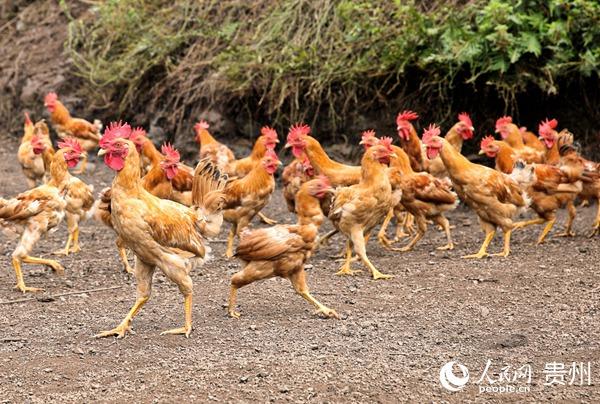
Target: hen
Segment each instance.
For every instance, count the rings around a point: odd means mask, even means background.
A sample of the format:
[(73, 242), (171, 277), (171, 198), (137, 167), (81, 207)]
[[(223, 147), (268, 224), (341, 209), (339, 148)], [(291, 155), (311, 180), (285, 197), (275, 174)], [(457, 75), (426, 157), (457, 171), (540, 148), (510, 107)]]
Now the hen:
[(233, 244), (235, 236), (239, 236), (244, 228), (246, 228), (256, 214), (266, 206), (275, 187), (275, 181), (273, 175), (281, 163), (273, 150), (268, 150), (259, 164), (255, 166), (245, 177), (231, 180), (227, 185), (224, 191), (225, 197), (225, 203), (223, 215), (224, 220), (232, 224), (227, 241), (226, 257), (231, 258), (233, 255)]
[[(89, 152), (97, 148), (100, 138), (100, 130), (103, 128), (101, 122), (97, 120), (91, 123), (83, 119), (71, 117), (70, 113), (58, 98), (57, 93), (51, 92), (45, 96), (44, 104), (50, 114), (51, 123), (58, 136), (62, 139), (72, 137), (78, 140), (85, 151)], [(82, 159), (81, 168), (77, 173), (85, 172), (87, 161), (87, 156)]]
[(150, 297), (153, 273), (157, 267), (171, 280), (176, 283), (184, 297), (185, 322), (183, 327), (166, 331), (162, 334), (183, 334), (188, 338), (192, 330), (192, 295), (193, 285), (189, 273), (192, 268), (192, 258), (204, 259), (207, 253), (206, 238), (218, 235), (222, 222), (223, 189), (227, 179), (207, 160), (202, 160), (195, 169), (192, 196), (192, 207), (189, 208), (175, 202), (158, 198), (143, 189), (140, 179), (140, 157), (134, 144), (126, 138), (130, 135), (131, 129), (128, 125), (112, 125), (105, 133), (99, 155), (104, 155), (104, 160), (108, 167), (117, 172), (111, 188), (111, 218), (114, 229), (126, 247), (133, 251), (136, 257), (135, 273), (137, 286), (137, 299), (129, 313), (116, 328), (100, 333), (98, 337), (112, 336), (123, 337), (129, 329), (131, 321)]
[(380, 223), (387, 213), (397, 202), (393, 199), (391, 185), (386, 172), (386, 168), (393, 154), (390, 138), (383, 138), (375, 145), (371, 147), (365, 152), (361, 162), (361, 178), (358, 184), (348, 187), (337, 188), (334, 194), (329, 214), (329, 218), (337, 229), (347, 237), (345, 262), (337, 274), (342, 275), (351, 275), (355, 273), (350, 267), (353, 249), (363, 262), (370, 270), (374, 279), (387, 279), (393, 276), (381, 273), (370, 261), (366, 253), (365, 239), (376, 225)]
[[(463, 142), (466, 140), (472, 139), (474, 128), (471, 119), (467, 113), (462, 113), (458, 115), (458, 122), (454, 124), (445, 136), (445, 138), (454, 148), (460, 152), (462, 151)], [(444, 178), (448, 176), (444, 165), (439, 157), (424, 163), (427, 171), (434, 176), (440, 178)]]
[(276, 276), (289, 279), (296, 292), (317, 308), (317, 312), (327, 317), (339, 318), (337, 313), (319, 302), (310, 294), (306, 281), (306, 275), (304, 265), (314, 250), (318, 229), (324, 218), (320, 208), (320, 200), (332, 191), (326, 177), (319, 177), (303, 184), (297, 194), (298, 225), (278, 225), (270, 228), (247, 231), (242, 233), (235, 255), (243, 264), (243, 269), (232, 276), (228, 307), (229, 315), (235, 318), (240, 318), (240, 313), (235, 308), (238, 289), (258, 280), (266, 279)]
[(24, 133), (19, 146), (17, 154), (17, 158), (22, 168), (23, 174), (25, 175), (29, 188), (33, 188), (39, 183), (44, 182), (44, 178), (46, 171), (42, 157), (34, 153), (31, 143), (32, 138), (36, 135), (41, 138), (43, 137), (48, 145), (52, 146), (49, 137), (47, 127), (43, 121), (38, 122), (35, 126), (30, 119), (29, 114), (25, 113)]
[(411, 166), (414, 172), (419, 172), (424, 171), (425, 167), (425, 162), (421, 142), (414, 127), (411, 122), (419, 118), (418, 114), (412, 111), (404, 111), (399, 113), (396, 119), (397, 130), (400, 140), (401, 147), (409, 157)]
[(514, 180), (499, 171), (480, 165), (471, 162), (460, 153), (445, 140), (439, 136), (440, 132), (439, 128), (431, 124), (423, 136), (423, 142), (426, 146), (427, 157), (431, 159), (440, 156), (452, 181), (454, 188), (461, 200), (474, 210), (486, 235), (485, 239), (478, 253), (466, 256), (463, 258), (482, 258), (488, 255), (487, 249), (496, 232), (496, 228), (500, 227), (504, 233), (504, 247), (501, 253), (492, 255), (508, 256), (510, 252), (510, 238), (514, 225), (512, 219), (520, 210), (525, 209), (528, 205), (527, 195)]
[(44, 142), (34, 137), (32, 140), (34, 152), (38, 154), (46, 154), (50, 170), (50, 182), (44, 184), (18, 195), (14, 198), (8, 200), (0, 198), (0, 225), (6, 226), (10, 223), (15, 224), (22, 234), (19, 242), (12, 255), (12, 262), (15, 272), (17, 281), (16, 288), (22, 292), (35, 292), (43, 290), (26, 286), (22, 275), (22, 263), (44, 265), (48, 266), (58, 273), (63, 275), (64, 271), (63, 265), (54, 260), (34, 257), (30, 255), (35, 243), (50, 230), (58, 226), (64, 217), (67, 202), (62, 198), (68, 184), (66, 180), (67, 166), (66, 157), (71, 163), (77, 164), (79, 157), (79, 149), (71, 149), (68, 145), (57, 151), (54, 155), (50, 155), (48, 148), (44, 148)]
[(232, 161), (226, 168), (226, 173), (231, 176), (241, 178), (248, 174), (258, 163), (259, 165), (267, 150), (274, 150), (276, 146), (279, 142), (277, 132), (272, 128), (266, 126), (261, 129), (261, 134), (256, 141), (250, 154), (250, 155), (244, 158)]
[(295, 199), (296, 195), (303, 183), (307, 182), (314, 177), (314, 170), (310, 164), (309, 159), (305, 156), (301, 159), (296, 158), (283, 168), (281, 179), (283, 188), (282, 189), (283, 194), (287, 207), (290, 212), (295, 212)]
[(226, 146), (217, 141), (209, 132), (208, 130), (210, 126), (205, 120), (203, 120), (195, 124), (194, 129), (196, 133), (196, 140), (200, 145), (199, 157), (202, 159), (207, 158), (222, 171), (225, 172), (229, 164), (235, 160), (235, 157), (232, 151)]
[(514, 149), (514, 152), (518, 160), (522, 160), (528, 163), (540, 163), (544, 162), (545, 152), (526, 145), (524, 143), (520, 128), (512, 122), (512, 117), (508, 116), (500, 117), (496, 122), (495, 131), (500, 134), (503, 140)]

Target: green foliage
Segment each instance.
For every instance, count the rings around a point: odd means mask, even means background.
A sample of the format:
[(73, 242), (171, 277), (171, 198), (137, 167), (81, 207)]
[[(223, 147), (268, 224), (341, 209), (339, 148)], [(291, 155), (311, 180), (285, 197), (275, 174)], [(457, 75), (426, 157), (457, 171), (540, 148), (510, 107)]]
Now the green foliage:
[(600, 3), (595, 0), (487, 0), (422, 2), (397, 0), (390, 2), (335, 0), (250, 0), (198, 1), (192, 0), (108, 0), (97, 4), (92, 15), (72, 22), (68, 49), (74, 57), (78, 70), (107, 101), (117, 97), (121, 111), (134, 108), (143, 88), (153, 93), (155, 110), (175, 110), (179, 121), (199, 105), (251, 103), (276, 119), (291, 120), (309, 118), (326, 111), (334, 125), (348, 111), (376, 106), (411, 89), (432, 102), (446, 102), (453, 88), (465, 84), (496, 91), (510, 108), (516, 96), (533, 86), (548, 94), (560, 92), (559, 84), (598, 74), (600, 67)]

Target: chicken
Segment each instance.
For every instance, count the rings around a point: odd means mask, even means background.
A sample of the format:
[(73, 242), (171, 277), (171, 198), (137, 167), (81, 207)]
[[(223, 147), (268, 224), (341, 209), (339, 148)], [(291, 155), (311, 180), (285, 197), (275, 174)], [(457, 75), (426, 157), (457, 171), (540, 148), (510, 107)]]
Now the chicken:
[(317, 312), (327, 317), (339, 318), (337, 313), (316, 300), (310, 293), (306, 281), (306, 273), (304, 269), (304, 265), (315, 248), (318, 229), (324, 218), (320, 208), (320, 199), (333, 191), (326, 177), (321, 176), (304, 183), (297, 194), (298, 225), (279, 225), (269, 228), (246, 231), (242, 233), (235, 255), (243, 264), (243, 269), (232, 276), (228, 307), (229, 316), (236, 318), (240, 318), (240, 313), (235, 310), (238, 289), (258, 280), (266, 279), (276, 276), (289, 279), (297, 293), (317, 308)]
[(315, 174), (320, 175), (324, 175), (328, 177), (333, 187), (342, 186), (348, 186), (359, 183), (361, 176), (361, 167), (342, 164), (332, 160), (326, 153), (318, 141), (314, 138), (310, 136), (310, 127), (303, 124), (297, 124), (290, 129), (287, 139), (286, 148), (292, 148), (292, 153), (298, 159), (302, 159), (304, 155), (308, 158)]
[(353, 249), (363, 262), (370, 270), (374, 279), (387, 279), (393, 276), (381, 273), (370, 261), (366, 253), (365, 239), (376, 225), (380, 223), (387, 213), (398, 202), (393, 200), (391, 184), (386, 173), (386, 168), (393, 154), (391, 146), (391, 138), (383, 138), (375, 145), (371, 147), (364, 153), (361, 163), (361, 178), (358, 184), (347, 187), (337, 188), (334, 194), (329, 214), (329, 218), (337, 229), (347, 237), (345, 262), (342, 267), (336, 274), (341, 275), (351, 275), (355, 273), (350, 266)]
[(510, 239), (514, 224), (512, 219), (515, 215), (528, 206), (528, 199), (526, 194), (515, 181), (499, 171), (480, 165), (471, 162), (460, 153), (445, 140), (439, 136), (440, 132), (439, 127), (432, 125), (423, 133), (423, 142), (426, 146), (426, 154), (429, 159), (433, 159), (439, 155), (444, 163), (454, 187), (460, 199), (468, 205), (478, 215), (481, 226), (487, 235), (478, 253), (466, 256), (462, 258), (482, 258), (488, 255), (487, 249), (496, 232), (496, 228), (500, 227), (504, 233), (504, 247), (501, 253), (491, 255), (508, 256), (510, 252)]
[(400, 138), (400, 143), (402, 148), (410, 158), (410, 163), (413, 171), (417, 172), (424, 171), (425, 167), (425, 162), (421, 142), (414, 127), (411, 122), (419, 118), (418, 114), (412, 111), (404, 111), (399, 113), (396, 119), (397, 131)]
[(308, 181), (314, 177), (314, 170), (311, 165), (310, 162), (306, 156), (301, 159), (296, 158), (289, 163), (283, 170), (281, 177), (283, 188), (283, 195), (287, 205), (288, 210), (291, 212), (295, 212), (295, 197), (302, 184)]
[[(38, 136), (41, 136), (41, 130), (37, 130), (30, 118), (28, 113), (25, 113), (24, 133), (19, 146), (17, 154), (17, 158), (22, 168), (23, 174), (25, 175), (29, 188), (34, 188), (38, 183), (42, 183), (45, 173), (44, 163), (41, 155), (36, 155), (33, 151), (31, 140), (36, 132), (38, 132)], [(41, 121), (37, 124), (45, 124)], [(50, 142), (49, 137), (47, 142)]]
[(194, 172), (192, 207), (187, 207), (175, 202), (158, 198), (143, 189), (140, 179), (140, 157), (134, 144), (127, 138), (130, 133), (129, 125), (113, 125), (105, 132), (99, 155), (103, 155), (106, 165), (116, 172), (111, 191), (111, 218), (114, 229), (126, 247), (133, 251), (136, 257), (135, 273), (137, 288), (137, 298), (135, 304), (120, 324), (112, 330), (101, 332), (97, 337), (117, 336), (123, 338), (130, 328), (131, 321), (148, 300), (150, 296), (154, 270), (157, 266), (169, 279), (176, 283), (184, 297), (185, 326), (163, 332), (163, 334), (183, 334), (188, 338), (192, 330), (192, 306), (193, 284), (189, 274), (195, 261), (205, 259), (207, 252), (206, 238), (217, 236), (222, 223), (223, 190), (226, 180), (208, 159), (200, 161)]
[(542, 244), (556, 221), (556, 211), (560, 208), (566, 206), (568, 211), (568, 217), (565, 233), (560, 235), (567, 236), (573, 235), (571, 227), (576, 214), (574, 203), (575, 198), (582, 188), (582, 170), (570, 170), (556, 166), (545, 164), (526, 165), (517, 163), (518, 153), (504, 141), (497, 141), (491, 135), (482, 139), (480, 153), (496, 159), (496, 169), (506, 174), (510, 174), (527, 192), (531, 199), (531, 208), (538, 214), (539, 218), (514, 224), (516, 229), (535, 224), (547, 223), (538, 240), (538, 244)]
[(561, 168), (569, 167), (573, 170), (579, 170), (583, 169), (582, 176), (582, 190), (578, 196), (585, 201), (592, 199), (596, 200), (598, 204), (596, 216), (592, 227), (592, 231), (588, 237), (592, 237), (600, 233), (600, 164), (583, 158), (579, 154), (576, 148), (569, 142), (573, 141), (567, 137), (568, 141), (564, 142), (565, 136), (559, 139), (560, 146), (559, 151), (560, 158), (559, 163)]
[(517, 126), (512, 121), (512, 117), (508, 116), (500, 117), (496, 122), (495, 131), (500, 134), (504, 141), (513, 148), (518, 160), (522, 160), (528, 163), (543, 163), (544, 161), (545, 152), (526, 145), (525, 146), (521, 132)]
[[(445, 136), (445, 138), (457, 151), (461, 152), (462, 150), (463, 142), (472, 138), (474, 129), (471, 119), (467, 113), (460, 113), (458, 116), (458, 122), (454, 124)], [(430, 161), (425, 160), (424, 163), (427, 172), (438, 178), (444, 178), (448, 176), (444, 165), (440, 157), (438, 157)]]
[[(63, 142), (58, 143), (59, 149), (67, 149), (63, 154), (64, 164), (57, 165), (57, 162), (50, 166), (51, 169), (61, 168), (52, 177), (50, 183), (56, 186), (59, 184), (64, 184), (64, 198), (66, 202), (66, 215), (67, 227), (69, 235), (64, 249), (55, 252), (56, 255), (63, 255), (67, 256), (71, 253), (78, 253), (81, 249), (79, 242), (79, 223), (89, 217), (94, 203), (93, 190), (93, 186), (88, 185), (78, 178), (73, 176), (69, 173), (68, 168), (73, 168), (79, 163), (79, 159), (86, 155), (78, 141), (72, 138), (65, 138)], [(33, 139), (37, 143), (36, 147), (40, 149), (48, 147), (38, 138)], [(53, 153), (52, 148), (49, 153)]]
[(273, 150), (267, 150), (261, 162), (257, 165), (244, 177), (240, 179), (233, 179), (227, 185), (224, 191), (225, 197), (225, 203), (223, 215), (224, 220), (232, 224), (227, 241), (226, 257), (230, 259), (233, 255), (233, 244), (235, 235), (239, 236), (257, 213), (266, 206), (275, 187), (275, 181), (273, 175), (281, 163)]
[(34, 257), (30, 255), (34, 246), (40, 238), (59, 225), (65, 215), (67, 203), (62, 196), (67, 188), (69, 179), (64, 175), (67, 171), (67, 164), (78, 164), (80, 149), (74, 149), (67, 145), (52, 155), (42, 140), (33, 136), (32, 141), (33, 150), (36, 154), (44, 156), (50, 167), (50, 178), (49, 182), (20, 194), (12, 199), (0, 199), (0, 225), (6, 226), (10, 223), (17, 225), (22, 234), (19, 242), (12, 255), (12, 262), (15, 272), (17, 281), (16, 288), (22, 292), (37, 292), (43, 289), (25, 286), (22, 271), (22, 263), (44, 265), (48, 266), (57, 273), (63, 275), (64, 267), (55, 260)]
[[(50, 92), (45, 96), (44, 104), (50, 114), (51, 123), (58, 136), (62, 139), (69, 137), (73, 137), (79, 141), (84, 151), (89, 152), (97, 148), (100, 138), (100, 132), (102, 125), (100, 121), (96, 120), (92, 123), (80, 118), (73, 118), (65, 106), (59, 101), (56, 93)], [(82, 160), (80, 169), (77, 174), (85, 172), (87, 161), (87, 155)]]
[(530, 147), (546, 155), (546, 148), (541, 140), (532, 132), (528, 131), (526, 127), (520, 127), (519, 130), (521, 134), (523, 142), (525, 146)]
[[(451, 235), (449, 222), (444, 215), (445, 212), (455, 209), (458, 203), (458, 199), (448, 183), (426, 172), (415, 173), (412, 169), (409, 158), (402, 148), (391, 145), (394, 155), (391, 159), (387, 174), (396, 198), (399, 202), (389, 211), (378, 235), (379, 240), (386, 248), (404, 252), (412, 250), (416, 244), (425, 234), (427, 227), (427, 220), (432, 220), (442, 227), (447, 237), (447, 244), (437, 249), (442, 250), (452, 250), (454, 246)], [(391, 243), (385, 236), (386, 226), (394, 215), (396, 209), (409, 213), (414, 217), (417, 225), (417, 231), (413, 239), (404, 248), (391, 248)], [(360, 142), (368, 148), (374, 146), (378, 141), (373, 131), (365, 131)]]
[(142, 184), (145, 190), (162, 199), (169, 199), (187, 206), (191, 206), (192, 202), (192, 196), (191, 192), (193, 183), (193, 174), (188, 170), (181, 168), (180, 153), (169, 144), (164, 144), (161, 148), (161, 160), (157, 163), (153, 163), (152, 167), (142, 179)]
[(539, 123), (539, 129), (538, 131), (545, 147), (545, 163), (555, 165), (559, 163), (560, 157), (558, 146), (559, 133), (555, 130), (559, 122), (555, 119), (549, 120), (548, 119)]
[(261, 134), (255, 143), (249, 156), (230, 162), (226, 168), (226, 173), (231, 176), (241, 178), (248, 174), (252, 170), (255, 165), (259, 164), (267, 151), (268, 150), (274, 150), (276, 146), (279, 142), (277, 132), (272, 128), (266, 126), (261, 129)]
[(232, 151), (226, 146), (217, 141), (209, 132), (208, 130), (210, 126), (205, 120), (203, 120), (195, 124), (194, 129), (196, 133), (196, 140), (200, 145), (200, 150), (199, 155), (200, 159), (209, 158), (211, 162), (217, 166), (222, 172), (226, 171), (229, 164), (235, 160), (235, 157)]

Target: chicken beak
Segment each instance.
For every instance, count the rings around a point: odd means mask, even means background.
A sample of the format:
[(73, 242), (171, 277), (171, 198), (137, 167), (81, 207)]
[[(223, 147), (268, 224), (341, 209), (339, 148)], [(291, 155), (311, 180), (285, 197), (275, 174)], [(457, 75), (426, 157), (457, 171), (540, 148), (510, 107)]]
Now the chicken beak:
[(397, 159), (398, 157), (398, 155), (394, 152), (395, 153), (391, 153), (390, 156), (392, 158)]
[(106, 150), (101, 148), (98, 152), (97, 155), (100, 157), (105, 155), (107, 151)]
[(470, 131), (474, 132), (475, 128), (472, 126), (468, 129), (470, 129)]
[(291, 145), (289, 142), (287, 142), (284, 147), (285, 148), (287, 149), (288, 148), (292, 147), (292, 143)]
[(364, 145), (366, 142), (363, 140), (362, 139), (359, 143), (359, 145)]
[(485, 153), (485, 151), (484, 150), (480, 150), (478, 153), (478, 155), (484, 155)]

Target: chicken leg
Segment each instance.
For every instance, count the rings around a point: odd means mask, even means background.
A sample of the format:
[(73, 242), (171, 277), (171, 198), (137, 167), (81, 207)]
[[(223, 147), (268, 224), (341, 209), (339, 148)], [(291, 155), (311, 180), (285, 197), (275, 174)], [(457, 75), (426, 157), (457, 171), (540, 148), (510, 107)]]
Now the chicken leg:
[(567, 207), (568, 216), (567, 221), (565, 227), (565, 231), (556, 235), (559, 237), (573, 237), (577, 234), (572, 230), (572, 225), (576, 215), (577, 211), (575, 205), (572, 200), (567, 203), (566, 209)]
[(381, 226), (380, 230), (377, 236), (379, 242), (383, 247), (387, 249), (391, 249), (392, 241), (387, 238), (386, 233), (387, 227), (388, 227), (391, 220), (394, 216), (394, 208), (391, 208), (385, 218)]
[(482, 227), (486, 234), (485, 238), (478, 253), (467, 255), (461, 258), (468, 259), (474, 258), (479, 259), (488, 256), (487, 249), (489, 245), (494, 237), (496, 231), (493, 225), (486, 223), (482, 222)]
[(592, 232), (587, 236), (591, 238), (598, 234), (600, 234), (600, 198), (598, 198), (597, 203), (597, 211), (595, 220), (592, 228)]
[(321, 314), (329, 318), (333, 318), (340, 319), (336, 311), (327, 307), (321, 303), (310, 294), (309, 289), (306, 282), (306, 275), (303, 268), (293, 273), (289, 278), (296, 292), (302, 296), (306, 300), (317, 308), (317, 314)]
[(496, 256), (507, 257), (510, 253), (510, 242), (512, 230), (506, 230), (508, 231), (503, 230), (504, 232), (504, 242), (503, 251), (498, 253), (492, 254), (489, 256)]
[(44, 289), (32, 287), (28, 287), (25, 285), (21, 267), (21, 263), (18, 258), (13, 258), (12, 263), (15, 271), (17, 282), (15, 288), (19, 290), (23, 293), (30, 292), (40, 292)]
[(393, 275), (384, 274), (379, 271), (375, 267), (370, 261), (366, 254), (366, 250), (365, 246), (366, 242), (365, 237), (363, 231), (359, 228), (354, 228), (351, 233), (351, 240), (355, 251), (361, 259), (364, 265), (365, 265), (371, 270), (372, 276), (374, 280), (383, 279), (388, 279), (393, 278)]
[(362, 270), (352, 270), (351, 268), (352, 256), (352, 245), (350, 240), (347, 240), (346, 244), (345, 257), (344, 263), (338, 272), (334, 273), (337, 275), (354, 275), (358, 273), (362, 272)]
[(118, 338), (124, 338), (126, 334), (130, 329), (131, 322), (135, 316), (141, 309), (149, 299), (151, 294), (152, 278), (155, 268), (154, 266), (145, 263), (138, 259), (137, 258), (135, 271), (137, 288), (137, 296), (136, 301), (128, 313), (119, 325), (113, 329), (101, 332), (94, 337), (101, 338), (112, 336), (116, 336)]

